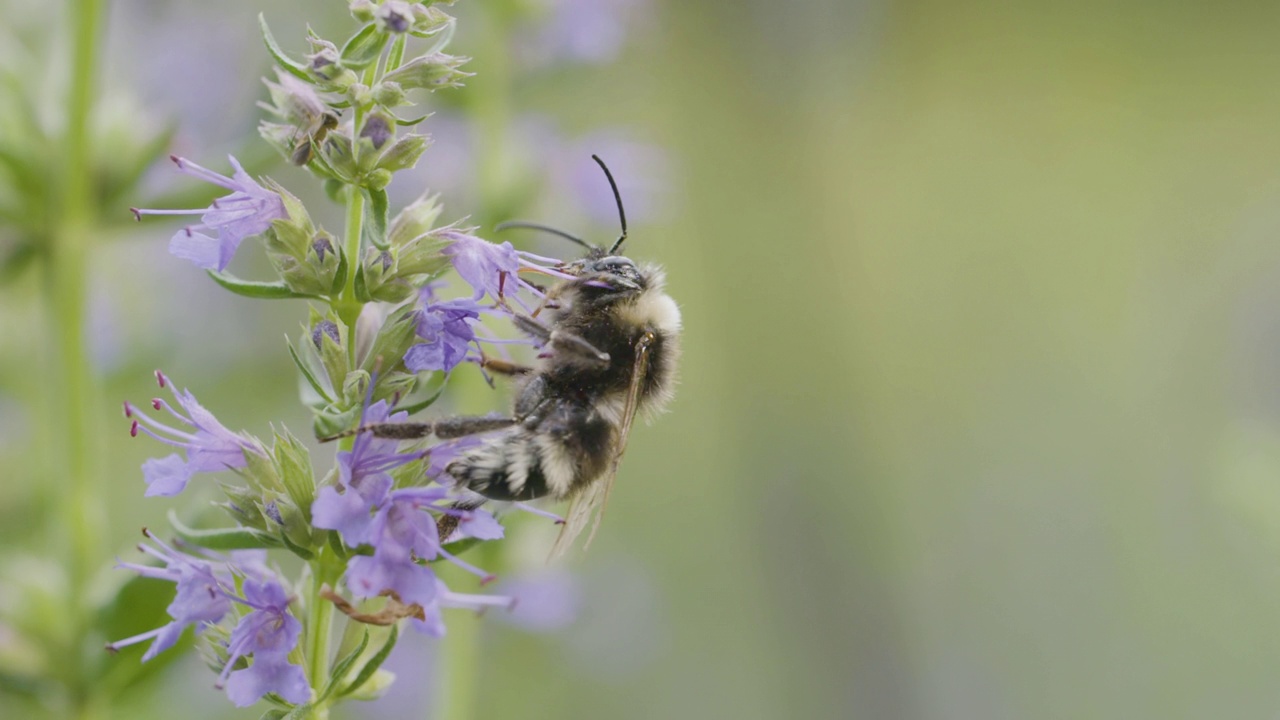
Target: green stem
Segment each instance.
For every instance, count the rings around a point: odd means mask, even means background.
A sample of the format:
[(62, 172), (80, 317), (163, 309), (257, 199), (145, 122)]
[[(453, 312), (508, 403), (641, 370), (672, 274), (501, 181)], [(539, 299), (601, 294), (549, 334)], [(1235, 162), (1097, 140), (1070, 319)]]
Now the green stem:
[(98, 430), (98, 384), (89, 358), (85, 336), (88, 263), (95, 218), (91, 132), (103, 11), (102, 0), (73, 0), (69, 4), (72, 27), (70, 92), (68, 97), (63, 160), (59, 176), (61, 194), (56, 223), (51, 236), (46, 275), (49, 306), (54, 317), (53, 353), (50, 368), (55, 380), (49, 388), (57, 404), (58, 435), (65, 442), (55, 471), (65, 480), (64, 530), (68, 543), (68, 566), (76, 648), (72, 648), (68, 658), (72, 675), (74, 702), (78, 717), (99, 717), (103, 706), (95, 696), (89, 659), (81, 645), (87, 638), (91, 621), (89, 585), (101, 557), (104, 522), (96, 472), (101, 453), (101, 439)]
[[(511, 119), (510, 92), (512, 83), (510, 59), (507, 52), (510, 7), (508, 3), (481, 4), (475, 21), (477, 29), (475, 59), (477, 77), (467, 93), (471, 115), (484, 142), (478, 144), (477, 176), (480, 205), (475, 218), (483, 229), (491, 228), (501, 213), (509, 211), (504, 166), (507, 154), (507, 130)], [(468, 720), (477, 717), (480, 686), (480, 618), (468, 613), (456, 613), (448, 621), (449, 632), (442, 640), (442, 690), (438, 695), (440, 704), (434, 716), (454, 720)], [(501, 559), (495, 543), (481, 543), (473, 552), (480, 567), (495, 568)], [(465, 582), (471, 579), (459, 577), (457, 582)]]
[[(342, 570), (339, 565), (335, 573), (335, 563), (331, 561), (331, 552), (323, 547), (311, 563), (312, 581), (308, 596), (308, 617), (304, 649), (306, 661), (306, 673), (312, 688), (318, 691), (329, 682), (332, 629), (334, 613), (334, 605), (320, 595), (326, 585), (332, 587)], [(328, 704), (313, 709), (312, 718), (323, 720), (328, 717)]]
[(363, 305), (355, 296), (355, 282), (356, 274), (362, 272), (361, 257), (361, 241), (365, 196), (357, 186), (348, 186), (344, 236), (344, 252), (346, 256), (349, 270), (345, 285), (333, 307), (347, 327), (352, 339), (349, 345), (349, 361), (352, 368), (356, 367), (354, 334), (356, 321)]

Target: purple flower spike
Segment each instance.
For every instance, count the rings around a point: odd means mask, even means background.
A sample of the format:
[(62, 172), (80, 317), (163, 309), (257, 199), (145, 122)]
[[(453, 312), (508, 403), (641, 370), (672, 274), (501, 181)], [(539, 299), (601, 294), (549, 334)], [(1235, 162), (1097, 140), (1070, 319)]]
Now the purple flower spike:
[(420, 311), (417, 333), (424, 342), (411, 346), (404, 358), (406, 367), (413, 372), (440, 370), (448, 372), (466, 359), (469, 345), (477, 339), (471, 323), (477, 321), (483, 308), (472, 299), (457, 299), (436, 303), (424, 300), (425, 307)]
[(152, 399), (153, 410), (167, 412), (177, 421), (178, 427), (167, 425), (154, 419), (130, 404), (125, 403), (125, 415), (133, 420), (131, 434), (144, 433), (161, 442), (182, 449), (186, 454), (186, 461), (176, 454), (159, 459), (147, 460), (142, 467), (148, 496), (172, 496), (182, 491), (195, 473), (246, 467), (245, 451), (265, 454), (256, 441), (247, 436), (230, 431), (198, 403), (188, 390), (177, 391), (158, 370), (156, 376), (160, 387), (169, 387), (183, 413), (162, 399)]
[[(218, 687), (225, 686), (228, 696), (238, 708), (252, 705), (268, 693), (274, 693), (292, 703), (302, 703), (310, 698), (311, 690), (302, 668), (288, 662), (287, 657), (297, 644), (301, 631), (301, 623), (288, 612), (289, 597), (285, 590), (273, 577), (246, 578), (243, 588), (244, 597), (238, 601), (254, 610), (241, 619), (231, 634), (228, 646), (228, 662), (219, 678)], [(252, 664), (248, 668), (231, 671), (239, 658), (253, 656)]]
[[(144, 215), (201, 215), (200, 222), (178, 231), (170, 240), (169, 249), (174, 256), (188, 260), (202, 268), (221, 271), (228, 266), (241, 241), (270, 229), (272, 221), (287, 217), (283, 201), (279, 194), (262, 186), (245, 171), (234, 157), (228, 157), (235, 173), (229, 178), (209, 170), (183, 158), (171, 156), (181, 172), (229, 190), (232, 194), (214, 200), (208, 208), (179, 210), (131, 209), (138, 220)], [(217, 237), (210, 235), (204, 231), (213, 231)]]
[(143, 532), (157, 547), (145, 544), (138, 546), (142, 551), (162, 561), (165, 567), (157, 567), (121, 562), (116, 567), (133, 570), (143, 576), (176, 583), (176, 596), (166, 611), (174, 619), (170, 623), (154, 630), (108, 644), (108, 650), (113, 651), (150, 639), (152, 643), (141, 659), (145, 662), (175, 644), (188, 625), (195, 625), (198, 631), (207, 625), (218, 623), (231, 609), (231, 601), (223, 590), (231, 583), (231, 575), (224, 570), (219, 572), (211, 562), (182, 554), (160, 541), (148, 531)]

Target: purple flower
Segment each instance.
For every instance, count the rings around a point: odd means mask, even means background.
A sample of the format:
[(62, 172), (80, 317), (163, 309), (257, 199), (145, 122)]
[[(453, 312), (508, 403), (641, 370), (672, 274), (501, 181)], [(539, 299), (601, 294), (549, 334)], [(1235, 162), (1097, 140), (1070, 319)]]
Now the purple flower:
[(454, 230), (444, 230), (439, 233), (439, 237), (451, 242), (442, 252), (450, 258), (455, 270), (476, 291), (472, 299), (479, 300), (487, 293), (496, 300), (516, 289), (516, 274), (520, 267), (520, 258), (511, 243), (494, 244), (472, 235)]
[(108, 644), (107, 649), (112, 651), (150, 639), (152, 643), (141, 659), (145, 662), (174, 645), (188, 625), (195, 625), (197, 633), (206, 626), (219, 622), (231, 609), (232, 605), (225, 589), (233, 586), (231, 574), (224, 568), (216, 568), (213, 563), (178, 552), (158, 539), (147, 530), (143, 533), (159, 547), (142, 544), (139, 549), (164, 563), (164, 568), (121, 562), (116, 567), (137, 571), (142, 576), (160, 579), (176, 583), (176, 596), (166, 611), (174, 620), (160, 628)]
[(417, 334), (424, 342), (411, 346), (404, 358), (406, 367), (413, 372), (433, 370), (449, 371), (466, 359), (469, 345), (477, 339), (471, 323), (477, 321), (483, 308), (472, 299), (457, 299), (436, 303), (424, 298), (424, 307), (419, 313)]
[[(235, 173), (229, 178), (177, 156), (170, 156), (181, 172), (230, 190), (231, 194), (213, 201), (209, 208), (182, 210), (131, 209), (137, 219), (144, 215), (201, 215), (200, 222), (178, 231), (170, 240), (169, 249), (174, 256), (188, 260), (202, 268), (222, 271), (227, 267), (239, 245), (246, 238), (263, 232), (271, 227), (271, 221), (287, 217), (283, 201), (279, 194), (262, 186), (245, 171), (234, 157), (228, 157)], [(201, 231), (214, 231), (215, 237)]]
[[(228, 644), (228, 660), (219, 678), (218, 687), (225, 686), (228, 696), (238, 708), (252, 705), (268, 693), (274, 693), (293, 704), (302, 703), (310, 699), (311, 689), (302, 668), (288, 662), (288, 655), (298, 643), (302, 624), (288, 612), (289, 597), (281, 584), (272, 577), (248, 577), (243, 584), (243, 597), (236, 601), (254, 609), (242, 618), (232, 632)], [(252, 663), (248, 668), (232, 671), (237, 661), (252, 655)]]
[[(338, 453), (339, 481), (337, 487), (322, 487), (312, 507), (313, 525), (319, 528), (337, 530), (352, 547), (370, 542), (369, 533), (373, 524), (373, 511), (384, 503), (393, 483), (388, 471), (423, 457), (425, 453), (398, 453), (398, 441), (378, 438), (371, 433), (359, 433), (351, 450)], [(407, 419), (407, 413), (401, 412), (388, 415), (388, 403), (382, 400), (366, 408), (362, 415), (361, 423), (365, 425), (386, 422), (400, 422)]]
[(441, 487), (400, 490), (390, 493), (389, 501), (378, 510), (369, 533), (375, 555), (354, 557), (347, 570), (347, 584), (358, 597), (375, 597), (387, 591), (394, 592), (404, 603), (425, 606), (434, 598), (434, 572), (416, 561), (433, 559), (441, 552), (435, 518), (420, 509), (445, 499), (449, 491)]
[(232, 432), (219, 423), (215, 417), (201, 406), (188, 390), (178, 392), (158, 370), (155, 376), (160, 387), (169, 387), (185, 415), (160, 398), (152, 399), (152, 406), (156, 411), (165, 410), (187, 429), (182, 429), (161, 423), (126, 402), (124, 407), (126, 417), (132, 418), (131, 436), (142, 432), (164, 443), (183, 449), (188, 457), (185, 461), (177, 454), (146, 461), (142, 467), (147, 488), (146, 496), (172, 496), (181, 492), (194, 474), (200, 472), (214, 472), (230, 468), (242, 468), (246, 466), (245, 451), (266, 454), (257, 442), (248, 436)]
[(642, 0), (554, 0), (551, 4), (549, 17), (538, 31), (528, 35), (534, 40), (524, 50), (531, 60), (545, 64), (555, 60), (593, 64), (604, 64), (614, 61), (625, 44), (628, 32), (634, 29), (647, 3)]

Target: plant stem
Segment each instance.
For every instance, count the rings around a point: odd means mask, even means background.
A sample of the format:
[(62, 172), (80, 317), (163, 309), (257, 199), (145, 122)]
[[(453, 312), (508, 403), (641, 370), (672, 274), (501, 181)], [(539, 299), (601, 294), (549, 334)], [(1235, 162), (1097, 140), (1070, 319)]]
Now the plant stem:
[(345, 221), (344, 251), (348, 265), (348, 273), (344, 287), (334, 307), (339, 316), (351, 334), (352, 340), (349, 344), (349, 361), (352, 368), (356, 367), (354, 334), (355, 325), (363, 305), (355, 296), (355, 282), (356, 274), (362, 272), (360, 255), (365, 197), (360, 188), (349, 185)]
[(68, 9), (72, 26), (70, 91), (67, 101), (67, 122), (62, 145), (65, 153), (58, 177), (61, 190), (58, 219), (52, 231), (46, 269), (46, 288), (54, 322), (51, 393), (56, 399), (56, 435), (65, 443), (54, 470), (65, 479), (64, 530), (68, 545), (68, 570), (76, 646), (70, 649), (73, 701), (78, 717), (99, 717), (102, 707), (95, 695), (88, 656), (83, 644), (90, 629), (91, 616), (89, 584), (100, 559), (104, 523), (95, 470), (99, 462), (101, 439), (98, 432), (98, 385), (88, 354), (86, 339), (86, 297), (88, 261), (95, 218), (92, 177), (91, 132), (101, 30), (102, 0), (71, 0)]
[[(321, 590), (327, 585), (332, 586), (338, 576), (333, 571), (334, 563), (330, 561), (330, 550), (322, 547), (311, 564), (312, 580), (308, 596), (308, 613), (305, 642), (306, 674), (312, 688), (318, 691), (326, 685), (329, 679), (329, 661), (334, 609), (333, 603), (321, 597)], [(323, 720), (328, 717), (328, 705), (324, 704), (313, 709), (312, 718)]]

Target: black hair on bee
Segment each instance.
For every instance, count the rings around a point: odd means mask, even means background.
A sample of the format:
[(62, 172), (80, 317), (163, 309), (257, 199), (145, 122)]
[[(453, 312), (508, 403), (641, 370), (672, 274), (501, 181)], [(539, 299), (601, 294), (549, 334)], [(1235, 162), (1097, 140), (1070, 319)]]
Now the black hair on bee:
[[(384, 438), (456, 437), (485, 432), (484, 442), (467, 450), (443, 470), (459, 486), (476, 494), (459, 502), (458, 508), (474, 508), (485, 501), (570, 500), (571, 504), (553, 554), (562, 554), (594, 515), (591, 543), (615, 477), (636, 414), (650, 416), (662, 410), (674, 394), (682, 318), (676, 302), (665, 292), (665, 275), (659, 266), (638, 263), (618, 253), (627, 239), (627, 221), (618, 187), (604, 161), (593, 155), (609, 180), (618, 208), (622, 234), (607, 250), (553, 227), (522, 221), (503, 223), (497, 229), (526, 228), (549, 232), (587, 248), (584, 256), (561, 267), (571, 277), (549, 288), (541, 317), (515, 316), (516, 327), (540, 343), (545, 349), (532, 367), (486, 359), (485, 369), (515, 378), (517, 388), (513, 413), (507, 418), (449, 418), (433, 422), (376, 424), (360, 429)], [(445, 515), (439, 527), (443, 540), (456, 528), (457, 516)]]

